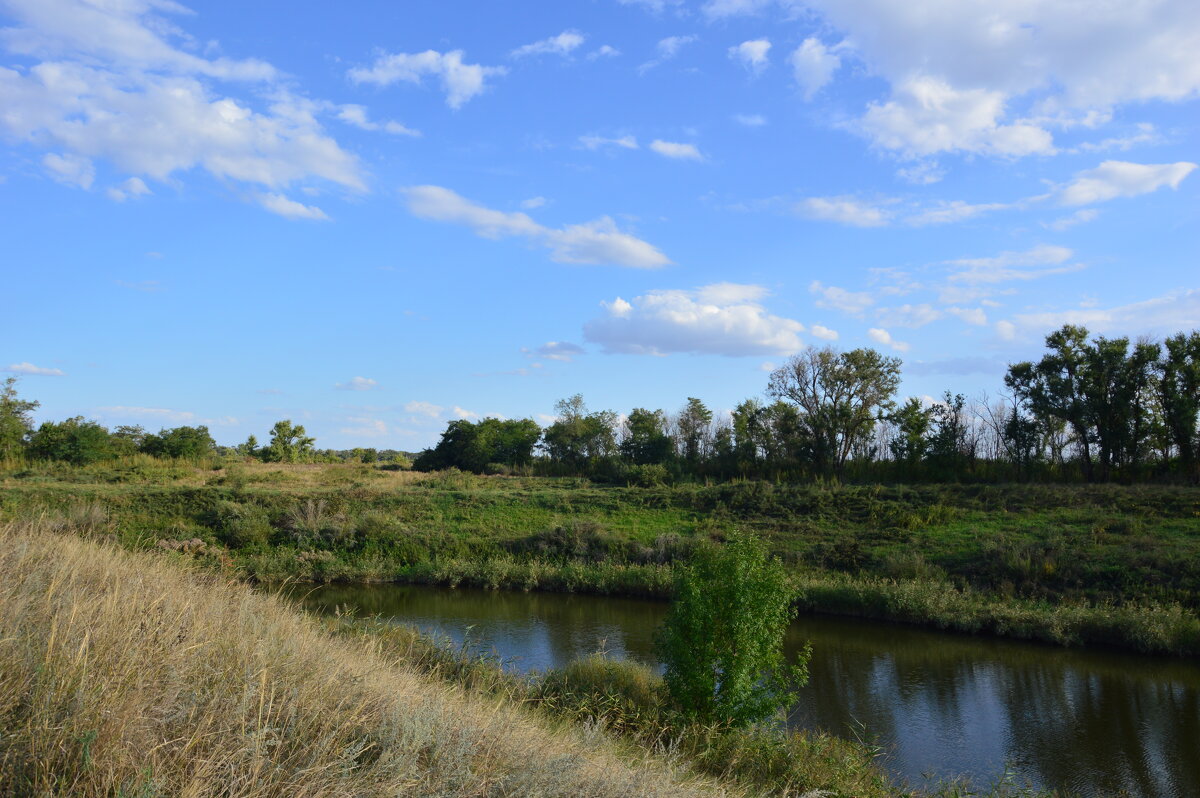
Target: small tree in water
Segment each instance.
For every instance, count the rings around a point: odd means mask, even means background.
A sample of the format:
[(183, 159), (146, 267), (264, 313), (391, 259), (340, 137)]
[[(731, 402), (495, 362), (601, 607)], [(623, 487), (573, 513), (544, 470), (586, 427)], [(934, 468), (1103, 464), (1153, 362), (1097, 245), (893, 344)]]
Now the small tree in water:
[(684, 714), (699, 721), (744, 725), (765, 719), (794, 702), (797, 688), (807, 683), (810, 649), (807, 645), (794, 665), (786, 663), (783, 652), (784, 635), (795, 613), (782, 565), (753, 536), (732, 534), (725, 545), (702, 548), (680, 574), (670, 612), (659, 634), (659, 654), (666, 665), (665, 680), (670, 698)]

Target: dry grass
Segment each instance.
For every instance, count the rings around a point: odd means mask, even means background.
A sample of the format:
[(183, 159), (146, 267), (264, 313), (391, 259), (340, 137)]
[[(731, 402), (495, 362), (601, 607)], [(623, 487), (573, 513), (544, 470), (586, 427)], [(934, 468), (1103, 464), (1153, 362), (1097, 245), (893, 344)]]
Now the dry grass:
[(553, 725), (501, 700), (471, 693), (413, 671), (364, 639), (336, 638), (280, 600), (146, 554), (133, 554), (32, 523), (0, 525), (0, 795), (43, 796), (417, 796), (629, 796), (726, 795), (729, 791), (682, 774), (667, 760), (624, 747), (598, 732)]

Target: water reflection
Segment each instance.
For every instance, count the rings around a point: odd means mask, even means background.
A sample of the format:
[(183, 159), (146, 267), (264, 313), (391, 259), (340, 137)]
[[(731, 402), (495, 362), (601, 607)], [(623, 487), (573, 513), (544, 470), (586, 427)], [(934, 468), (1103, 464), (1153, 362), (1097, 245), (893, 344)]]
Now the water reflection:
[[(789, 631), (788, 646), (794, 651), (810, 639), (814, 647), (810, 684), (788, 717), (791, 724), (846, 735), (858, 731), (878, 741), (889, 753), (888, 764), (899, 777), (919, 784), (927, 774), (968, 776), (980, 783), (992, 783), (1007, 767), (1019, 782), (1086, 795), (1200, 796), (1200, 667), (1193, 663), (1103, 652), (1086, 652), (944, 634), (900, 626), (821, 617), (800, 618)], [(461, 643), (468, 634), (471, 646), (496, 651), (512, 667), (523, 671), (553, 667), (605, 647), (611, 654), (654, 664), (653, 635), (666, 610), (665, 604), (640, 600), (569, 595), (508, 593), (401, 586), (330, 586), (310, 591), (303, 600), (312, 610), (329, 611), (339, 605), (354, 607), (359, 614), (394, 617)]]

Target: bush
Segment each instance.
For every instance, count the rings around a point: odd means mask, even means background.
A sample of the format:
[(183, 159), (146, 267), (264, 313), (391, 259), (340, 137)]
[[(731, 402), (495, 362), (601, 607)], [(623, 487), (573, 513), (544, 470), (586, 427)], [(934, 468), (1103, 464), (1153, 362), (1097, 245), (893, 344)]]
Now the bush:
[(807, 683), (807, 663), (811, 650), (806, 648), (797, 664), (788, 667), (783, 658), (784, 635), (795, 612), (783, 567), (777, 558), (770, 558), (765, 547), (753, 537), (734, 533), (723, 546), (698, 549), (690, 564), (681, 570), (671, 608), (659, 636), (659, 654), (666, 666), (665, 682), (672, 701), (681, 712), (697, 720), (739, 726), (760, 721), (795, 702), (795, 688)]
[(628, 484), (632, 487), (648, 488), (665, 486), (670, 480), (671, 475), (666, 467), (660, 464), (631, 465), (627, 472)]

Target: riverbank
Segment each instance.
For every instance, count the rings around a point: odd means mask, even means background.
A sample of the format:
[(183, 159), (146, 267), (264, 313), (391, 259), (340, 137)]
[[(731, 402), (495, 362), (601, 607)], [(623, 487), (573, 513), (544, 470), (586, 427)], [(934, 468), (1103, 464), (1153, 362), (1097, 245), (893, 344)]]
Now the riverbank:
[[(492, 661), (445, 648), (407, 628), (344, 617), (319, 620), (278, 599), (166, 555), (132, 552), (87, 539), (88, 531), (42, 524), (0, 524), (0, 795), (169, 795), (270, 797), (302, 795), (623, 796), (752, 796), (813, 794), (867, 798), (916, 795), (891, 785), (876, 764), (873, 748), (826, 735), (676, 725), (661, 703), (657, 677), (643, 667), (593, 657), (529, 681), (506, 674)], [(982, 792), (952, 784), (921, 795), (1027, 795), (1004, 786)]]
[(481, 477), (454, 472), (427, 475), (348, 465), (297, 466), (222, 464), (207, 468), (134, 459), (93, 468), (28, 468), (0, 473), (0, 514), (9, 518), (45, 516), (91, 528), (133, 549), (172, 548), (253, 581), (389, 581), (668, 598), (674, 563), (733, 528), (749, 530), (766, 540), (793, 573), (801, 610), (899, 621), (974, 634), (990, 634), (1067, 645), (1106, 645), (1148, 653), (1194, 656), (1200, 652), (1200, 489), (1157, 486), (785, 486), (756, 482), (650, 488), (594, 485), (578, 479)]

